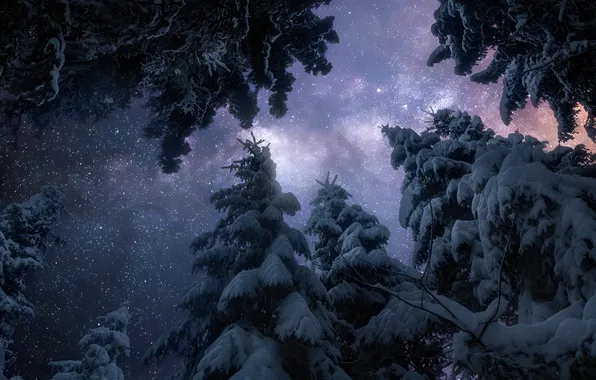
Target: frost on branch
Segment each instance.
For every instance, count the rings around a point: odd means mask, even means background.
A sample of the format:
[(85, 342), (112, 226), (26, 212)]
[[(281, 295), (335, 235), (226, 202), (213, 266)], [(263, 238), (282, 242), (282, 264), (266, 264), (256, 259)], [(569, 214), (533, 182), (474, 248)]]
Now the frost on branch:
[(212, 195), (211, 200), (222, 215), (212, 231), (202, 234), (194, 240), (192, 247), (197, 259), (193, 268), (204, 277), (184, 295), (178, 305), (187, 312), (186, 320), (162, 336), (147, 353), (147, 361), (159, 361), (171, 354), (176, 354), (183, 359), (183, 369), (173, 375), (172, 379), (237, 379), (254, 378), (289, 379), (294, 378), (317, 379), (350, 379), (339, 366), (340, 355), (333, 347), (336, 337), (325, 288), (314, 272), (306, 266), (297, 264), (297, 254), (308, 257), (310, 252), (304, 235), (284, 222), (284, 215), (292, 215), (301, 209), (294, 194), (284, 193), (276, 178), (276, 166), (271, 157), (270, 149), (253, 136), (252, 140), (240, 141), (246, 152), (245, 157), (234, 161), (227, 167), (237, 178), (237, 183)]
[[(329, 174), (324, 181), (317, 181), (320, 186), (317, 196), (311, 203), (313, 207), (306, 231), (315, 237), (315, 253), (311, 265), (317, 270), (328, 290), (327, 294), (333, 306), (341, 330), (339, 348), (344, 359), (344, 368), (353, 379), (366, 378), (384, 379), (401, 378), (414, 378), (422, 376), (418, 371), (429, 377), (441, 377), (443, 360), (436, 354), (443, 348), (432, 349), (426, 338), (430, 337), (429, 332), (436, 327), (423, 312), (419, 312), (375, 286), (387, 287), (400, 292), (401, 296), (419, 297), (423, 294), (416, 286), (406, 280), (412, 273), (396, 260), (389, 257), (385, 249), (389, 236), (389, 231), (375, 216), (368, 213), (359, 205), (346, 203), (351, 196), (344, 188), (336, 183), (337, 177), (330, 181)], [(435, 356), (439, 359), (419, 359), (423, 356), (428, 357)]]
[(84, 121), (103, 118), (116, 109), (130, 107), (134, 98), (141, 98), (142, 92), (149, 98), (145, 104), (153, 118), (145, 128), (146, 136), (161, 140), (161, 152), (158, 157), (162, 171), (169, 173), (179, 171), (182, 158), (191, 151), (187, 138), (196, 130), (210, 126), (217, 111), (225, 107), (243, 128), (250, 128), (258, 111), (257, 96), (262, 89), (269, 93), (268, 101), (269, 113), (280, 119), (288, 112), (287, 101), (295, 79), (288, 69), (298, 61), (307, 73), (327, 75), (333, 67), (326, 57), (328, 44), (339, 43), (339, 38), (333, 27), (334, 18), (329, 16), (321, 18), (315, 12), (322, 5), (329, 4), (329, 0), (283, 1), (226, 0), (217, 2), (197, 0), (135, 1), (123, 7), (120, 0), (109, 0), (98, 2), (46, 0), (42, 2), (13, 2), (0, 9), (2, 60), (0, 67), (0, 90), (11, 95), (6, 102), (0, 99), (0, 113), (7, 121), (15, 116), (29, 115), (38, 128), (50, 127), (63, 118), (75, 118)]
[(291, 379), (280, 365), (281, 359), (278, 354), (276, 342), (269, 338), (263, 336), (254, 328), (246, 329), (238, 325), (233, 325), (224, 331), (221, 335), (207, 351), (202, 362), (198, 366), (198, 372), (195, 378), (202, 379), (234, 373), (229, 379), (260, 378), (287, 380)]
[(309, 309), (307, 304), (300, 294), (294, 292), (289, 294), (280, 305), (277, 310), (278, 315), (278, 323), (275, 330), (278, 338), (283, 341), (291, 336), (308, 343), (315, 344), (321, 340), (322, 336), (322, 329), (319, 322)]
[[(462, 330), (455, 337), (453, 343), (456, 362), (461, 372), (487, 379), (512, 378), (584, 378), (596, 361), (596, 351), (591, 350), (592, 338), (590, 316), (593, 298), (596, 294), (596, 279), (593, 269), (596, 265), (596, 202), (593, 192), (596, 187), (594, 157), (582, 145), (575, 148), (560, 147), (545, 152), (545, 144), (530, 136), (513, 133), (506, 137), (496, 136), (476, 123), (473, 136), (459, 133), (461, 123), (441, 122), (448, 115), (456, 115), (459, 111), (441, 110), (434, 113), (431, 129), (421, 135), (409, 129), (383, 127), (383, 131), (398, 154), (407, 152), (401, 161), (416, 163), (405, 167), (407, 182), (403, 190), (401, 223), (412, 231), (415, 243), (414, 260), (428, 280), (428, 286), (451, 304), (456, 316), (441, 315)], [(446, 124), (456, 131), (440, 130)], [(434, 306), (428, 306), (436, 312), (445, 314)]]
[(64, 194), (58, 188), (51, 186), (44, 186), (39, 194), (34, 195), (27, 202), (10, 204), (0, 212), (0, 378), (5, 378), (7, 365), (13, 360), (8, 349), (16, 326), (29, 323), (35, 316), (34, 307), (26, 298), (23, 292), (25, 288), (25, 279), (27, 275), (43, 267), (42, 257), (48, 250), (52, 237), (52, 229), (59, 218), (64, 206)]
[[(588, 114), (584, 127), (589, 137), (596, 142), (596, 80), (591, 69), (596, 65), (596, 5), (592, 0), (548, 1), (536, 2), (527, 0), (499, 1), (488, 0), (469, 2), (458, 0), (441, 0), (439, 7), (434, 13), (435, 21), (431, 28), (432, 34), (437, 37), (439, 45), (431, 54), (427, 63), (432, 66), (447, 59), (454, 59), (456, 75), (469, 75), (472, 81), (485, 84), (495, 83), (503, 77), (503, 87), (500, 111), (503, 122), (509, 124), (515, 111), (524, 108), (528, 98), (535, 107), (542, 102), (547, 102), (552, 110), (558, 125), (558, 135), (560, 142), (572, 139), (578, 125), (577, 107), (581, 105)], [(488, 55), (490, 51), (494, 52), (487, 68), (472, 75), (473, 68)]]
[(99, 318), (100, 326), (92, 329), (78, 342), (84, 357), (80, 360), (70, 360), (50, 362), (50, 367), (57, 373), (51, 380), (77, 380), (85, 378), (108, 380), (125, 380), (122, 370), (118, 365), (118, 359), (121, 355), (130, 356), (130, 341), (127, 333), (127, 329), (131, 316), (128, 310), (128, 303), (124, 302), (119, 309)]

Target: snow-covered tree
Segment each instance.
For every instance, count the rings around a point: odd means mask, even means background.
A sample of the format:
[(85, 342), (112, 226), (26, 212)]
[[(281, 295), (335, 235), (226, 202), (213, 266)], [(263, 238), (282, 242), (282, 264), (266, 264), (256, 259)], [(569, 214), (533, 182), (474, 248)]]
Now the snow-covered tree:
[(585, 378), (596, 362), (596, 352), (593, 348), (595, 328), (593, 311), (596, 297), (596, 198), (593, 191), (596, 187), (596, 156), (581, 146), (575, 148), (559, 147), (549, 152), (545, 151), (545, 144), (532, 137), (514, 133), (505, 138), (485, 129), (480, 119), (459, 111), (441, 110), (433, 114), (433, 125), (429, 131), (419, 134), (410, 129), (384, 127), (383, 131), (393, 147), (392, 164), (396, 169), (403, 166), (406, 173), (400, 210), (400, 223), (412, 231), (415, 242), (414, 261), (424, 269), (431, 289), (447, 298), (451, 315), (441, 314), (461, 330), (455, 335), (453, 345), (455, 361), (463, 371), (484, 379), (515, 378)]
[[(431, 66), (451, 57), (455, 62), (455, 73), (459, 75), (470, 75), (472, 81), (485, 84), (494, 83), (503, 77), (503, 89), (500, 109), (502, 121), (507, 124), (511, 121), (513, 112), (526, 106), (528, 97), (535, 108), (541, 101), (546, 101), (552, 110), (558, 123), (559, 140), (566, 141), (572, 138), (577, 125), (577, 106), (581, 104), (587, 112), (586, 130), (591, 139), (596, 141), (596, 81), (592, 69), (596, 64), (596, 3), (591, 0), (485, 0), (472, 2), (460, 0), (440, 0), (440, 5), (434, 14), (436, 21), (431, 28), (433, 35), (437, 36), (440, 44), (429, 57), (427, 65)], [(472, 74), (472, 68), (491, 53), (489, 65), (482, 71)]]
[(355, 220), (347, 219), (337, 220), (340, 214), (348, 205), (346, 201), (353, 196), (341, 186), (336, 184), (337, 174), (330, 183), (328, 172), (325, 182), (315, 181), (321, 186), (318, 190), (317, 195), (310, 203), (313, 207), (305, 231), (309, 235), (316, 236), (315, 246), (315, 250), (310, 261), (311, 261), (314, 271), (320, 274), (323, 281), (327, 281), (327, 275), (334, 261), (339, 255), (338, 242), (339, 238), (343, 232)]
[(453, 228), (473, 234), (474, 225), (471, 205), (473, 193), (465, 180), (471, 176), (471, 172), (477, 149), (485, 144), (495, 133), (491, 130), (486, 130), (480, 118), (470, 116), (465, 112), (442, 109), (433, 114), (431, 130), (418, 134), (411, 129), (382, 127), (393, 149), (391, 160), (392, 166), (397, 169), (403, 166), (405, 172), (399, 214), (399, 221), (402, 226), (411, 230), (414, 236), (414, 247), (412, 255), (413, 264), (425, 272), (425, 281), (430, 288), (476, 311), (482, 309), (475, 297), (470, 297), (473, 285), (469, 278), (468, 260), (473, 250), (480, 247), (460, 247), (457, 253), (453, 253), (451, 247), (451, 236)]
[(271, 158), (270, 149), (254, 139), (241, 142), (248, 155), (228, 166), (240, 182), (213, 194), (211, 200), (224, 215), (217, 223), (213, 231), (205, 233), (196, 238), (191, 247), (197, 257), (192, 270), (202, 273), (202, 279), (181, 298), (179, 306), (189, 314), (184, 322), (161, 337), (147, 353), (147, 359), (159, 361), (173, 352), (183, 358), (184, 368), (171, 378), (179, 380), (218, 379), (350, 379), (338, 365), (339, 351), (334, 347), (335, 337), (332, 324), (333, 315), (325, 308), (328, 301), (325, 288), (311, 268), (297, 263), (296, 254), (309, 258), (309, 248), (304, 234), (284, 223), (284, 215), (293, 215), (300, 210), (300, 205), (293, 193), (284, 193), (276, 179), (276, 166)]
[[(339, 318), (347, 320), (357, 328), (368, 321), (372, 315), (376, 315), (388, 300), (376, 290), (367, 289), (357, 284), (360, 279), (353, 279), (352, 266), (372, 284), (380, 283), (389, 287), (396, 282), (395, 277), (391, 272), (392, 263), (384, 248), (389, 238), (389, 231), (387, 227), (379, 223), (377, 217), (366, 212), (357, 204), (349, 205), (346, 201), (351, 195), (342, 187), (335, 183), (337, 177), (330, 183), (328, 175), (325, 182), (316, 181), (321, 185), (316, 198), (311, 202), (314, 207), (308, 222), (306, 232), (316, 237), (313, 265), (324, 270), (323, 281), (329, 289), (329, 295)], [(353, 303), (356, 299), (363, 303), (356, 307)]]
[(385, 249), (389, 236), (389, 230), (373, 215), (367, 213), (361, 206), (354, 204), (350, 205), (346, 202), (351, 196), (344, 188), (336, 183), (337, 176), (330, 182), (328, 174), (325, 182), (317, 181), (320, 186), (317, 196), (310, 204), (314, 206), (305, 231), (316, 237), (312, 265), (319, 269), (338, 320), (338, 329), (342, 332), (338, 345), (344, 357), (344, 367), (353, 379), (382, 379), (423, 378), (421, 374), (434, 378), (440, 377), (445, 359), (440, 356), (442, 348), (432, 336), (433, 322), (439, 322), (428, 314), (414, 308), (373, 285), (379, 285), (399, 291), (400, 296), (419, 301), (425, 296), (415, 283), (420, 274), (403, 266), (398, 260), (390, 258)]
[(34, 318), (34, 307), (26, 298), (23, 293), (25, 276), (43, 267), (42, 258), (43, 254), (47, 249), (53, 226), (57, 221), (63, 208), (64, 196), (60, 190), (51, 186), (44, 186), (40, 193), (30, 198), (27, 202), (10, 204), (0, 212), (0, 380), (6, 380), (6, 368), (14, 359), (9, 349), (15, 326), (28, 323)]
[(124, 380), (123, 372), (118, 365), (118, 359), (121, 355), (130, 356), (130, 341), (126, 331), (131, 317), (128, 303), (124, 301), (118, 309), (98, 318), (99, 326), (92, 329), (78, 342), (84, 357), (80, 360), (66, 360), (49, 362), (50, 366), (56, 373), (51, 380)]
[(185, 140), (193, 131), (210, 125), (217, 110), (226, 106), (243, 128), (249, 128), (258, 110), (256, 98), (260, 90), (269, 90), (270, 114), (281, 118), (287, 111), (286, 101), (295, 78), (288, 70), (295, 62), (300, 62), (308, 73), (326, 75), (332, 68), (325, 56), (328, 43), (338, 43), (338, 37), (333, 28), (333, 17), (319, 18), (313, 11), (331, 0), (284, 1), (214, 0), (127, 1), (125, 6), (118, 0), (95, 2), (44, 0), (36, 2), (11, 2), (0, 9), (2, 60), (0, 64), (0, 89), (5, 91), (0, 98), (0, 108), (12, 132), (17, 132), (23, 115), (28, 113), (39, 126), (53, 123), (56, 117), (78, 116), (84, 120), (104, 116), (116, 108), (125, 107), (143, 90), (149, 98), (146, 104), (155, 117), (145, 129), (148, 136), (161, 139), (162, 147), (160, 162), (164, 172), (176, 172), (181, 162), (180, 156), (188, 154), (190, 147)]

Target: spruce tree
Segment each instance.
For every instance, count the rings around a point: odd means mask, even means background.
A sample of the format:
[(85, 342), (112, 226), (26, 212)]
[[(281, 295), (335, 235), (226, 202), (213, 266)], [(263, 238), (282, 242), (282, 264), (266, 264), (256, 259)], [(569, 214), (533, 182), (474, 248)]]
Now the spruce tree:
[(42, 256), (47, 251), (52, 235), (52, 228), (58, 220), (64, 204), (64, 194), (57, 188), (50, 186), (44, 186), (40, 193), (30, 198), (27, 202), (10, 204), (0, 212), (0, 380), (6, 379), (6, 368), (14, 358), (9, 350), (9, 346), (16, 326), (29, 323), (34, 317), (34, 306), (28, 301), (23, 293), (25, 286), (24, 280), (27, 275), (43, 267)]
[(20, 125), (25, 115), (29, 115), (38, 128), (52, 127), (59, 117), (72, 117), (85, 121), (104, 117), (117, 109), (130, 106), (133, 99), (145, 94), (148, 99), (146, 105), (153, 117), (145, 129), (146, 135), (161, 141), (160, 165), (165, 173), (178, 171), (182, 157), (190, 152), (190, 145), (185, 141), (194, 131), (211, 125), (217, 110), (227, 108), (243, 128), (250, 128), (258, 111), (257, 98), (259, 91), (269, 91), (269, 113), (278, 119), (286, 114), (288, 95), (296, 78), (287, 70), (298, 61), (307, 73), (327, 75), (333, 67), (326, 57), (327, 45), (340, 42), (333, 28), (334, 17), (319, 17), (314, 11), (331, 0), (288, 1), (211, 0), (127, 1), (124, 7), (121, 0), (105, 0), (100, 2), (45, 0), (31, 3), (15, 1), (4, 4), (0, 9), (0, 44), (3, 48), (0, 64), (0, 114), (6, 119), (0, 126), (8, 126), (6, 132), (15, 134), (16, 144)]
[[(573, 138), (578, 122), (578, 105), (582, 105), (588, 114), (584, 127), (589, 137), (596, 142), (596, 80), (591, 69), (596, 65), (596, 3), (591, 0), (544, 0), (539, 2), (532, 0), (484, 0), (471, 2), (460, 0), (440, 0), (440, 4), (434, 13), (435, 21), (431, 28), (432, 32), (438, 39), (439, 45), (430, 55), (427, 65), (432, 66), (446, 59), (453, 59), (456, 75), (469, 75), (472, 81), (483, 84), (496, 83), (502, 78), (503, 87), (500, 108), (502, 121), (508, 125), (512, 119), (512, 113), (526, 106), (528, 99), (534, 107), (543, 102), (548, 103), (557, 121), (559, 141), (567, 141)], [(489, 52), (493, 52), (488, 67), (472, 75), (472, 69), (488, 56)]]
[(104, 316), (98, 318), (100, 326), (92, 329), (80, 340), (79, 345), (84, 357), (80, 360), (53, 361), (48, 364), (56, 373), (51, 380), (81, 380), (85, 379), (102, 380), (124, 380), (124, 375), (118, 364), (118, 358), (123, 355), (130, 356), (130, 341), (126, 331), (131, 317), (128, 308), (128, 303), (124, 301), (119, 309), (111, 312)]
[(276, 179), (276, 165), (271, 159), (270, 149), (252, 136), (252, 140), (240, 141), (248, 155), (227, 167), (240, 182), (215, 193), (210, 197), (216, 208), (225, 213), (213, 230), (197, 237), (191, 246), (197, 258), (192, 269), (202, 274), (202, 279), (181, 298), (179, 305), (188, 315), (185, 321), (161, 337), (147, 353), (147, 361), (160, 360), (174, 352), (183, 359), (184, 369), (171, 377), (178, 380), (219, 379), (350, 379), (338, 365), (339, 353), (334, 346), (335, 336), (331, 323), (333, 316), (326, 308), (327, 297), (325, 288), (312, 270), (306, 266), (298, 264), (296, 254), (309, 258), (309, 249), (304, 235), (284, 222), (283, 215), (293, 215), (300, 210), (300, 205), (293, 193), (284, 193)]
[(433, 125), (429, 131), (419, 134), (410, 129), (384, 127), (383, 131), (393, 147), (392, 162), (395, 168), (404, 166), (407, 181), (402, 189), (400, 220), (403, 226), (412, 230), (415, 243), (415, 258), (433, 290), (452, 299), (440, 298), (450, 310), (442, 316), (453, 321), (459, 331), (454, 335), (453, 348), (458, 371), (465, 376), (487, 379), (518, 378), (560, 379), (565, 378), (586, 378), (596, 362), (593, 345), (596, 297), (596, 250), (596, 200), (593, 190), (596, 186), (596, 156), (581, 146), (570, 148), (560, 146), (551, 151), (545, 151), (545, 144), (531, 136), (524, 136), (516, 132), (503, 137), (485, 129), (480, 119), (459, 111), (441, 110), (433, 114)]
[(344, 367), (353, 379), (389, 379), (439, 377), (442, 373), (442, 364), (446, 361), (440, 356), (443, 348), (437, 343), (432, 330), (437, 328), (437, 319), (426, 313), (419, 311), (383, 290), (375, 287), (379, 285), (397, 291), (404, 299), (420, 301), (427, 298), (416, 284), (419, 274), (387, 255), (385, 247), (389, 238), (389, 230), (374, 217), (357, 204), (350, 205), (346, 202), (351, 196), (344, 188), (336, 183), (337, 175), (330, 183), (328, 174), (325, 182), (316, 181), (320, 186), (317, 196), (311, 203), (313, 207), (306, 231), (315, 237), (315, 252), (312, 262), (314, 267), (322, 267), (321, 275), (326, 286), (336, 316), (338, 329), (342, 331), (341, 338), (338, 343), (344, 357)]
[(333, 262), (339, 256), (338, 247), (338, 239), (346, 228), (351, 224), (349, 220), (343, 223), (339, 224), (338, 218), (340, 214), (347, 206), (346, 201), (353, 196), (341, 186), (336, 184), (337, 174), (330, 183), (328, 172), (325, 182), (315, 181), (321, 186), (318, 190), (317, 195), (310, 203), (313, 208), (305, 229), (306, 234), (316, 236), (315, 246), (315, 250), (310, 261), (315, 271), (320, 274), (323, 281), (326, 281)]
[(451, 252), (451, 237), (452, 229), (472, 232), (475, 227), (471, 205), (473, 193), (464, 180), (470, 177), (477, 150), (486, 144), (488, 140), (494, 136), (494, 131), (486, 129), (479, 117), (472, 117), (465, 112), (443, 109), (432, 114), (431, 127), (420, 134), (411, 129), (383, 126), (383, 132), (393, 148), (390, 162), (395, 170), (403, 166), (405, 172), (399, 211), (399, 220), (402, 227), (410, 229), (414, 236), (413, 263), (416, 268), (424, 272), (425, 282), (432, 289), (464, 305), (474, 311), (480, 311), (482, 307), (476, 297), (471, 297), (473, 290), (473, 283), (470, 279), (468, 260), (474, 247), (458, 247), (457, 252)]

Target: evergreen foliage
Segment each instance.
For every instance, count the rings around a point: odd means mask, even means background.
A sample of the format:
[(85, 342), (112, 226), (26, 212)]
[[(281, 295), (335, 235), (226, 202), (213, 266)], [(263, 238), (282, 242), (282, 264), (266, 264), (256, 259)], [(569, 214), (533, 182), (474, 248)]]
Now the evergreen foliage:
[(50, 362), (50, 366), (56, 373), (51, 380), (125, 380), (122, 370), (118, 365), (118, 359), (121, 355), (130, 356), (130, 341), (126, 331), (131, 317), (128, 308), (128, 303), (124, 302), (119, 309), (99, 318), (100, 326), (94, 328), (80, 340), (79, 345), (84, 355), (82, 360), (67, 360)]
[(403, 166), (406, 173), (400, 210), (400, 224), (412, 231), (415, 242), (414, 261), (429, 279), (429, 287), (440, 295), (448, 307), (441, 311), (445, 319), (451, 320), (460, 332), (454, 335), (453, 345), (455, 362), (463, 375), (485, 379), (524, 378), (560, 379), (585, 378), (596, 362), (593, 346), (593, 305), (596, 294), (596, 279), (593, 269), (596, 265), (596, 199), (592, 190), (596, 188), (595, 164), (596, 156), (581, 146), (575, 148), (559, 147), (547, 153), (543, 143), (532, 137), (514, 133), (505, 138), (485, 129), (480, 119), (459, 111), (441, 110), (434, 113), (431, 128), (420, 134), (410, 129), (384, 126), (383, 131), (393, 148), (391, 163), (396, 169)]
[[(383, 289), (388, 288), (396, 290), (403, 298), (419, 300), (426, 297), (414, 282), (408, 281), (412, 273), (399, 261), (388, 256), (385, 247), (389, 238), (389, 230), (374, 217), (357, 204), (350, 205), (346, 202), (351, 196), (344, 188), (336, 183), (337, 175), (330, 183), (328, 174), (324, 182), (316, 181), (320, 186), (317, 197), (310, 203), (314, 206), (307, 226), (306, 232), (316, 236), (313, 264), (316, 268), (322, 268), (320, 273), (328, 289), (328, 294), (338, 321), (338, 328), (342, 333), (338, 344), (344, 358), (344, 367), (353, 379), (387, 379), (418, 378), (437, 378), (441, 376), (445, 359), (441, 357), (443, 346), (433, 338), (433, 330), (439, 330), (438, 319), (401, 301)], [(382, 285), (382, 290), (372, 285)]]
[(328, 43), (337, 43), (339, 39), (333, 28), (333, 17), (319, 18), (313, 11), (330, 0), (287, 1), (211, 0), (128, 1), (112, 0), (98, 2), (44, 0), (39, 2), (13, 1), (0, 7), (2, 59), (0, 63), (0, 109), (5, 119), (5, 127), (14, 134), (16, 143), (23, 114), (29, 115), (38, 127), (52, 127), (59, 117), (76, 117), (84, 121), (104, 117), (115, 109), (129, 107), (133, 99), (145, 92), (149, 98), (146, 105), (154, 117), (145, 129), (147, 136), (160, 139), (162, 148), (159, 160), (164, 173), (178, 171), (182, 157), (191, 151), (186, 139), (195, 129), (209, 127), (218, 109), (226, 107), (243, 128), (250, 128), (257, 111), (257, 95), (260, 90), (269, 90), (270, 113), (279, 118), (287, 113), (286, 101), (295, 78), (288, 70), (293, 63), (300, 62), (307, 73), (327, 75), (333, 66), (325, 57)]
[(0, 380), (6, 380), (6, 367), (10, 365), (14, 359), (9, 348), (16, 325), (28, 324), (35, 316), (34, 307), (27, 299), (23, 293), (25, 286), (24, 280), (27, 275), (43, 267), (42, 254), (47, 251), (52, 235), (52, 228), (58, 220), (64, 204), (64, 194), (58, 188), (50, 186), (44, 186), (40, 193), (30, 198), (27, 202), (10, 204), (0, 212)]
[(161, 337), (147, 353), (147, 359), (159, 361), (171, 353), (177, 353), (184, 360), (184, 368), (171, 378), (180, 380), (261, 378), (275, 379), (350, 379), (338, 365), (340, 354), (334, 345), (335, 337), (332, 322), (333, 316), (327, 309), (328, 300), (325, 288), (311, 269), (297, 262), (296, 254), (309, 258), (310, 252), (304, 235), (284, 222), (283, 215), (293, 215), (300, 210), (300, 205), (293, 193), (284, 193), (276, 179), (276, 164), (272, 161), (269, 147), (254, 139), (241, 142), (248, 156), (232, 162), (228, 168), (240, 182), (213, 194), (210, 201), (224, 214), (213, 230), (197, 237), (191, 246), (197, 257), (192, 270), (202, 273), (202, 279), (181, 298), (179, 306), (187, 311), (187, 320)]
[[(558, 136), (560, 141), (567, 141), (573, 138), (577, 125), (578, 104), (587, 111), (587, 120), (584, 126), (589, 137), (596, 142), (596, 80), (593, 74), (593, 68), (596, 64), (596, 4), (591, 0), (513, 0), (488, 0), (471, 2), (462, 0), (440, 0), (440, 7), (434, 12), (435, 22), (431, 28), (433, 35), (437, 36), (440, 44), (427, 59), (429, 67), (451, 57), (455, 62), (455, 74), (460, 75), (469, 75), (472, 81), (485, 84), (494, 83), (503, 78), (503, 88), (500, 109), (502, 121), (509, 125), (514, 111), (524, 108), (529, 98), (534, 108), (543, 101), (548, 103), (558, 123)], [(473, 68), (491, 53), (489, 65), (482, 71), (472, 74)]]

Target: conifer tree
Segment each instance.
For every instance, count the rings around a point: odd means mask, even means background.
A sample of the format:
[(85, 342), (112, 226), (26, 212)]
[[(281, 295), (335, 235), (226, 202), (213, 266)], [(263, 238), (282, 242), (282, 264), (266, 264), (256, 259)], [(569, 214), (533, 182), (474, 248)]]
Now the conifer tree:
[(172, 353), (178, 354), (184, 361), (184, 368), (171, 378), (178, 380), (221, 379), (350, 379), (338, 365), (339, 351), (334, 347), (335, 335), (331, 323), (333, 316), (326, 310), (327, 297), (325, 288), (312, 270), (306, 266), (298, 264), (296, 254), (309, 258), (309, 249), (304, 235), (284, 222), (283, 215), (293, 215), (300, 210), (300, 205), (293, 193), (284, 193), (276, 179), (276, 164), (271, 160), (270, 148), (254, 138), (241, 142), (248, 155), (227, 167), (240, 182), (215, 193), (210, 197), (216, 208), (225, 213), (213, 230), (197, 237), (191, 246), (197, 257), (192, 270), (202, 273), (202, 279), (181, 298), (179, 305), (188, 315), (185, 321), (161, 337), (147, 353), (147, 361), (160, 360)]
[(313, 208), (306, 230), (309, 234), (316, 236), (313, 266), (322, 268), (321, 276), (328, 289), (329, 296), (342, 333), (338, 343), (344, 357), (344, 367), (353, 379), (389, 379), (439, 377), (442, 373), (442, 365), (446, 360), (440, 356), (442, 348), (432, 336), (432, 330), (438, 320), (426, 313), (415, 309), (375, 285), (381, 285), (385, 288), (397, 289), (401, 297), (418, 300), (427, 298), (415, 284), (419, 274), (387, 255), (385, 246), (389, 238), (389, 230), (373, 215), (369, 214), (356, 204), (348, 205), (346, 201), (352, 196), (341, 186), (336, 183), (337, 175), (330, 183), (328, 174), (325, 182), (316, 181), (320, 186), (317, 196), (312, 202)]
[[(502, 121), (507, 125), (511, 122), (513, 112), (524, 108), (529, 99), (534, 108), (543, 102), (548, 103), (558, 124), (558, 136), (560, 141), (567, 141), (573, 138), (578, 122), (578, 105), (582, 105), (588, 115), (584, 127), (589, 137), (596, 142), (596, 81), (592, 70), (596, 62), (596, 3), (591, 0), (506, 0), (484, 0), (471, 2), (460, 0), (440, 0), (440, 4), (434, 13), (436, 22), (431, 26), (432, 33), (439, 40), (439, 45), (428, 58), (428, 65), (432, 66), (446, 59), (453, 59), (456, 75), (469, 75), (472, 81), (483, 84), (496, 83), (502, 78), (503, 87), (500, 108)], [(483, 70), (472, 74), (472, 69), (488, 55), (493, 52), (488, 66)]]
[(586, 378), (596, 363), (593, 337), (596, 332), (596, 274), (596, 199), (592, 190), (596, 187), (596, 156), (581, 145), (574, 148), (560, 147), (545, 152), (545, 144), (530, 136), (513, 133), (504, 138), (485, 129), (480, 119), (459, 111), (441, 110), (433, 114), (431, 130), (419, 134), (410, 129), (384, 127), (383, 131), (393, 147), (392, 162), (395, 168), (404, 166), (406, 177), (400, 209), (400, 223), (412, 231), (415, 242), (415, 260), (429, 279), (429, 287), (443, 297), (443, 317), (452, 321), (459, 331), (454, 335), (453, 350), (457, 369), (465, 376), (487, 379), (520, 378), (558, 379)]
[(50, 362), (50, 366), (56, 373), (51, 380), (81, 380), (85, 379), (96, 380), (124, 380), (124, 375), (118, 364), (118, 358), (123, 355), (130, 356), (130, 341), (126, 331), (131, 317), (128, 308), (128, 303), (124, 301), (119, 309), (99, 318), (100, 326), (92, 329), (80, 340), (79, 345), (83, 354), (83, 360), (67, 360)]
[(0, 380), (6, 380), (6, 368), (14, 358), (9, 350), (9, 346), (16, 326), (30, 322), (34, 317), (34, 306), (28, 301), (23, 293), (25, 276), (43, 267), (42, 254), (47, 251), (49, 240), (52, 236), (52, 228), (58, 220), (64, 204), (64, 194), (57, 188), (50, 186), (44, 186), (39, 194), (33, 196), (27, 202), (10, 204), (0, 212)]
[(145, 129), (146, 135), (161, 141), (160, 165), (165, 173), (178, 171), (182, 157), (191, 151), (186, 139), (195, 131), (211, 125), (217, 110), (227, 108), (243, 128), (250, 128), (258, 111), (257, 98), (259, 91), (268, 90), (269, 113), (279, 119), (287, 113), (287, 99), (296, 78), (287, 70), (296, 62), (302, 64), (306, 73), (327, 75), (333, 67), (326, 57), (327, 44), (338, 43), (339, 39), (333, 28), (334, 17), (319, 17), (314, 11), (331, 0), (288, 1), (268, 0), (175, 0), (163, 1), (128, 0), (124, 6), (121, 0), (81, 1), (42, 0), (30, 3), (18, 1), (4, 4), (0, 11), (0, 42), (2, 58), (0, 62), (0, 116), (4, 117), (0, 134), (13, 133), (17, 142), (20, 123), (27, 114), (39, 128), (50, 127), (61, 117), (75, 118), (85, 121), (104, 117), (117, 109), (130, 106), (134, 98), (139, 98), (143, 91), (148, 99), (146, 105), (153, 117)]
[[(452, 229), (472, 230), (474, 228), (473, 215), (470, 207), (473, 194), (463, 179), (468, 178), (475, 159), (476, 150), (494, 136), (494, 131), (486, 129), (479, 117), (471, 117), (465, 112), (443, 109), (432, 114), (431, 127), (419, 135), (411, 129), (391, 128), (384, 126), (383, 132), (393, 146), (391, 164), (396, 169), (403, 167), (405, 172), (399, 211), (399, 221), (402, 226), (411, 230), (414, 236), (413, 264), (425, 273), (425, 281), (430, 288), (464, 305), (474, 311), (483, 309), (475, 297), (471, 297), (473, 286), (469, 278), (469, 267), (466, 260), (469, 253), (464, 246), (454, 254), (450, 248), (450, 242)], [(454, 225), (455, 220), (459, 220), (458, 224)]]
[(352, 220), (346, 220), (344, 223), (338, 224), (338, 218), (340, 214), (347, 206), (346, 201), (352, 197), (344, 188), (336, 184), (337, 174), (330, 183), (328, 172), (325, 182), (315, 181), (321, 186), (318, 190), (317, 195), (310, 203), (313, 208), (306, 227), (305, 232), (310, 235), (316, 236), (315, 249), (311, 261), (314, 270), (321, 275), (322, 280), (326, 282), (328, 273), (331, 268), (333, 261), (339, 256), (338, 247), (338, 242), (339, 238), (345, 229), (351, 224)]

